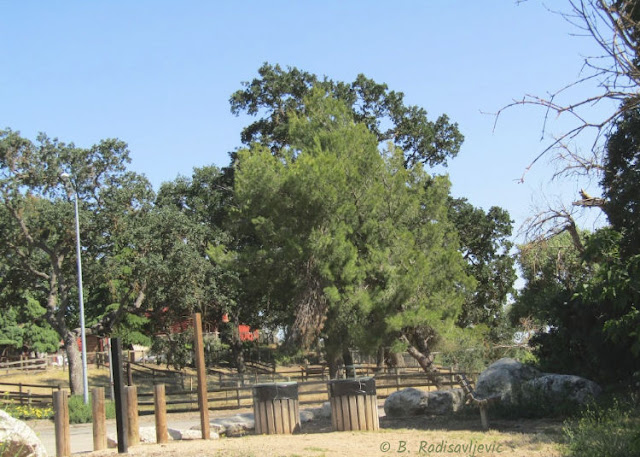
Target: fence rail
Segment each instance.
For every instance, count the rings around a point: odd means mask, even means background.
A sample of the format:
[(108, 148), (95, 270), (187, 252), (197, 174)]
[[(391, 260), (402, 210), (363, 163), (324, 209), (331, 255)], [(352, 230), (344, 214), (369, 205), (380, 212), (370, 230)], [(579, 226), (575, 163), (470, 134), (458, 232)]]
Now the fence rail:
[[(224, 410), (248, 407), (252, 405), (251, 389), (257, 384), (290, 381), (298, 381), (300, 404), (317, 404), (328, 400), (327, 384), (329, 371), (322, 368), (321, 364), (276, 371), (268, 370), (268, 365), (264, 364), (252, 373), (241, 375), (209, 370), (207, 377), (207, 385), (209, 410)], [(168, 412), (180, 412), (198, 410), (196, 376), (177, 371), (159, 368), (136, 361), (136, 354), (132, 352), (131, 356), (126, 357), (125, 365), (128, 381), (138, 386), (140, 413), (153, 413), (153, 385), (165, 384), (166, 389)], [(375, 378), (378, 398), (383, 399), (395, 391), (408, 387), (429, 388), (435, 387), (419, 367), (385, 368), (379, 369), (373, 363), (364, 363), (342, 368), (338, 377), (345, 377), (346, 372), (356, 376), (371, 376)], [(45, 385), (18, 383), (0, 383), (0, 401), (10, 401), (14, 403), (46, 405), (51, 404), (53, 392), (62, 388), (62, 385)], [(11, 369), (27, 370), (37, 366), (50, 366), (52, 362), (46, 359), (30, 359), (0, 364), (0, 371)], [(440, 368), (439, 373), (444, 387), (458, 387), (454, 377), (458, 374), (465, 374), (471, 381), (477, 377), (477, 373), (462, 373), (452, 368)], [(105, 385), (106, 391), (111, 392), (111, 385)], [(96, 353), (96, 360), (106, 359)], [(50, 355), (48, 359), (58, 360)], [(32, 362), (32, 367), (26, 364)]]

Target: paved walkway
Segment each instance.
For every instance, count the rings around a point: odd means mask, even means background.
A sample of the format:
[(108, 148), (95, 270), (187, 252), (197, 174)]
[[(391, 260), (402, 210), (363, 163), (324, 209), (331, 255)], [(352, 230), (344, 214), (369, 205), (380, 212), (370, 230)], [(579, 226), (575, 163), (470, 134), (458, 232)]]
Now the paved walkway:
[[(70, 425), (71, 454), (85, 453), (93, 451), (93, 438), (92, 423), (87, 424), (76, 424)], [(53, 421), (30, 421), (28, 424), (36, 433), (45, 447), (49, 456), (56, 456), (55, 431)], [(188, 429), (196, 425), (200, 425), (199, 412), (195, 412), (191, 415), (180, 414), (172, 418), (172, 415), (168, 415), (168, 427), (176, 429)], [(139, 426), (155, 426), (155, 419), (153, 415), (140, 416), (139, 421)], [(116, 434), (116, 424), (115, 420), (107, 420), (107, 434)]]

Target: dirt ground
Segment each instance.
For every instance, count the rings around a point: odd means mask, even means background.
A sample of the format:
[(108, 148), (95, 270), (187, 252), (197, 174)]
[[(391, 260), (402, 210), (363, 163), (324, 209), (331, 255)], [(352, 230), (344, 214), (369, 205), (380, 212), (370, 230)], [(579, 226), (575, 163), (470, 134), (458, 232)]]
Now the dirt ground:
[[(332, 432), (330, 420), (319, 420), (303, 425), (302, 433), (293, 435), (255, 435), (206, 441), (200, 440), (171, 442), (165, 445), (141, 445), (128, 448), (128, 455), (143, 457), (198, 457), (202, 456), (221, 457), (344, 457), (406, 455), (455, 456), (558, 457), (562, 455), (561, 423), (552, 421), (492, 421), (492, 430), (484, 432), (479, 429), (479, 417), (458, 418), (454, 420), (423, 418), (392, 419), (382, 418), (380, 430), (373, 432)], [(116, 449), (82, 454), (88, 457), (110, 457), (119, 455)]]

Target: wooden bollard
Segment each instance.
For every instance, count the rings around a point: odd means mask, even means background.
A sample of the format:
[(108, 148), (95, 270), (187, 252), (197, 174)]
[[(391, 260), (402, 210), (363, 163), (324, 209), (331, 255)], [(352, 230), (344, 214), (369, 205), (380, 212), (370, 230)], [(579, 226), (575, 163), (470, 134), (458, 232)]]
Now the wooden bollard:
[(166, 409), (165, 384), (154, 385), (154, 399), (155, 413), (156, 435), (156, 440), (158, 444), (163, 444), (168, 442), (168, 437), (167, 414)]
[(67, 390), (61, 390), (53, 393), (54, 420), (55, 426), (56, 452), (56, 457), (68, 457), (71, 455), (70, 440), (69, 415)]
[(200, 313), (193, 313), (194, 344), (194, 353), (198, 385), (197, 389), (198, 399), (198, 405), (200, 412), (200, 417), (201, 433), (202, 439), (206, 440), (210, 439), (210, 428), (208, 404), (207, 384), (206, 367), (204, 355), (204, 348), (201, 315)]
[(93, 428), (93, 444), (94, 450), (102, 450), (107, 448), (106, 427), (105, 393), (103, 388), (100, 387), (92, 389), (92, 406)]
[(253, 395), (255, 426), (256, 434), (291, 434), (300, 431), (300, 427), (301, 423), (300, 419), (298, 393), (298, 383), (276, 383), (272, 384), (255, 385), (253, 389)]
[(132, 446), (138, 445), (140, 441), (139, 434), (138, 407), (137, 390), (137, 386), (125, 386), (125, 389), (127, 401), (127, 418), (128, 428), (127, 430), (128, 444)]
[(332, 425), (334, 430), (339, 431), (364, 430), (379, 430), (379, 422), (377, 400), (375, 382), (374, 378), (361, 378), (359, 379), (331, 380), (328, 385), (332, 416)]

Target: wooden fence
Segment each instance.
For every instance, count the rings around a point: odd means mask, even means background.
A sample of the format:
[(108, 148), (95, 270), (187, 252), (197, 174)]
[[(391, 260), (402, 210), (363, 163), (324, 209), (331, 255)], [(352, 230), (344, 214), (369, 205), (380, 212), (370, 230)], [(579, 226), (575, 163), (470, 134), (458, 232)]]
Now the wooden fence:
[(8, 362), (0, 362), (0, 375), (7, 375), (14, 374), (19, 371), (21, 372), (25, 371), (42, 370), (46, 370), (51, 364), (49, 357), (39, 358), (34, 359), (22, 358), (19, 360)]
[(52, 393), (62, 389), (62, 384), (58, 385), (45, 385), (37, 384), (15, 383), (0, 383), (0, 404), (6, 402), (23, 405), (32, 405), (47, 406), (52, 404)]
[[(315, 376), (313, 380), (304, 380), (303, 374), (300, 369), (268, 374), (254, 374), (242, 376), (219, 373), (208, 373), (207, 387), (209, 410), (229, 410), (252, 407), (252, 387), (257, 384), (285, 381), (299, 381), (299, 400), (302, 405), (320, 404), (328, 399), (327, 383), (328, 377)], [(167, 410), (171, 413), (193, 411), (198, 410), (196, 376), (181, 376), (169, 370), (145, 369), (131, 364), (134, 383), (138, 386), (138, 393), (140, 414), (153, 414), (153, 385), (166, 384)], [(378, 399), (384, 399), (395, 391), (409, 387), (427, 389), (435, 389), (433, 383), (421, 372), (412, 368), (397, 368), (371, 373), (373, 366), (357, 366), (357, 376), (371, 375), (375, 378)], [(60, 385), (44, 385), (0, 383), (0, 401), (9, 401), (19, 404), (51, 405), (53, 391), (62, 389)], [(451, 369), (441, 369), (440, 375), (444, 387), (459, 387), (454, 377), (458, 372)], [(476, 374), (464, 373), (468, 378), (475, 379)], [(105, 386), (108, 393), (111, 386)]]

